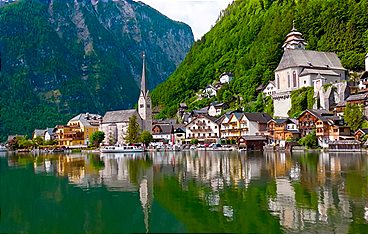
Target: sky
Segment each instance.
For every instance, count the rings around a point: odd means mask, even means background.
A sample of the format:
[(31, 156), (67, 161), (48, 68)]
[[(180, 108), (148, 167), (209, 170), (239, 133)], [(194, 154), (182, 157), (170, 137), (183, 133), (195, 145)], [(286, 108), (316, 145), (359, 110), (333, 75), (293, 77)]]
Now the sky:
[(218, 18), (220, 11), (226, 8), (233, 0), (139, 0), (159, 11), (163, 14), (174, 20), (184, 22), (188, 24), (192, 29), (195, 39), (199, 39), (207, 32), (208, 32), (215, 23)]

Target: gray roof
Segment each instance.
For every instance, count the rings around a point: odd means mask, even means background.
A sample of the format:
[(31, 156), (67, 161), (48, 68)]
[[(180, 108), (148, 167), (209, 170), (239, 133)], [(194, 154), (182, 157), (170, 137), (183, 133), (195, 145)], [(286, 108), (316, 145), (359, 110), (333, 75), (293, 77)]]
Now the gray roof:
[(45, 133), (45, 129), (35, 129), (33, 133), (34, 138), (35, 137), (39, 137), (38, 136), (40, 137), (44, 137)]
[(346, 100), (346, 102), (353, 101), (366, 100), (368, 98), (368, 94), (366, 93), (362, 93), (364, 94), (358, 94), (350, 95)]
[(72, 118), (69, 122), (74, 121), (79, 121), (85, 126), (98, 126), (99, 124), (99, 120), (101, 117), (101, 116), (97, 114), (82, 113)]
[(162, 130), (161, 131), (160, 133), (153, 133), (153, 135), (171, 134), (174, 130), (174, 129), (173, 125), (164, 125), (158, 124), (154, 126), (153, 127), (153, 128), (157, 126), (158, 127)]
[(282, 58), (276, 70), (276, 71), (281, 70), (288, 68), (295, 67), (302, 67), (319, 68), (330, 69), (345, 70), (336, 54), (332, 52), (322, 52), (307, 50), (285, 50)]
[(141, 118), (135, 109), (131, 109), (129, 110), (124, 110), (112, 111), (106, 112), (105, 117), (104, 115), (102, 123), (115, 123), (128, 122), (130, 117), (131, 117), (134, 115), (136, 115), (139, 121), (138, 122), (142, 119)]
[(50, 134), (48, 135), (50, 135), (54, 134), (55, 128), (46, 128), (45, 132), (46, 134), (46, 132)]
[(251, 121), (261, 123), (266, 123), (272, 119), (272, 118), (269, 114), (265, 113), (259, 113), (253, 112), (255, 113), (244, 113), (244, 114), (250, 122)]
[(314, 74), (327, 75), (334, 76), (338, 76), (340, 75), (332, 70), (326, 69), (319, 69), (305, 68), (300, 74), (300, 76), (308, 75), (309, 74)]

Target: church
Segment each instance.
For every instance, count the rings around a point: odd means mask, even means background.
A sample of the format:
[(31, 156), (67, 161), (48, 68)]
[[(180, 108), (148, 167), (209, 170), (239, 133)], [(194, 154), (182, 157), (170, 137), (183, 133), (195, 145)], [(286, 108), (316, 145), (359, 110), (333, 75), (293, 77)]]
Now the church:
[(152, 109), (151, 100), (149, 92), (146, 88), (146, 72), (145, 55), (143, 55), (143, 64), (141, 81), (140, 94), (138, 101), (138, 111), (135, 109), (124, 110), (110, 111), (105, 114), (100, 123), (100, 131), (103, 131), (105, 134), (105, 138), (103, 143), (106, 145), (125, 144), (126, 142), (125, 140), (129, 123), (129, 119), (133, 116), (137, 116), (137, 121), (140, 126), (142, 130), (152, 132)]
[(288, 117), (288, 112), (291, 108), (291, 91), (305, 87), (321, 87), (325, 84), (331, 84), (338, 83), (346, 79), (347, 70), (342, 65), (340, 60), (334, 52), (323, 52), (308, 50), (304, 49), (307, 44), (302, 34), (296, 30), (294, 23), (291, 32), (286, 37), (286, 39), (283, 45), (284, 52), (281, 60), (275, 71), (275, 84), (276, 88), (275, 92), (272, 96), (274, 103), (274, 116), (279, 117)]

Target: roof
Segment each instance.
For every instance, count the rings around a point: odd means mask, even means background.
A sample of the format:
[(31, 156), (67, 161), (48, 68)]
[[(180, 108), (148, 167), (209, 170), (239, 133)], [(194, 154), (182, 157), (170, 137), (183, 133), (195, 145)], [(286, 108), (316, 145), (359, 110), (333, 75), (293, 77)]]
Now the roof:
[(45, 129), (35, 129), (33, 133), (33, 136), (36, 137), (41, 136), (39, 137), (44, 137), (45, 133)]
[(364, 100), (368, 98), (368, 93), (365, 93), (361, 94), (357, 94), (351, 95), (345, 100), (347, 101), (345, 102), (354, 101)]
[(322, 52), (307, 50), (285, 50), (281, 60), (276, 70), (277, 71), (293, 67), (304, 67), (317, 68), (332, 69), (345, 70), (336, 54), (332, 52)]
[(220, 121), (222, 117), (218, 118), (210, 116), (206, 114), (203, 114), (199, 115), (194, 118), (192, 118), (190, 122), (186, 124), (186, 126), (198, 119), (201, 118), (205, 118), (217, 124), (219, 124), (219, 120)]
[(113, 123), (128, 122), (130, 117), (131, 117), (134, 115), (136, 115), (140, 121), (141, 118), (135, 109), (131, 109), (129, 110), (124, 110), (112, 111), (106, 112), (105, 117), (104, 115), (102, 123)]
[(84, 113), (82, 113), (72, 118), (69, 122), (79, 121), (81, 122), (83, 126), (99, 126), (99, 120), (101, 117), (100, 115), (96, 114)]
[(364, 134), (368, 134), (368, 129), (366, 128), (362, 129), (358, 129), (355, 133), (355, 134), (360, 131), (361, 132)]
[(309, 68), (305, 68), (300, 74), (300, 76), (302, 76), (310, 74), (314, 74), (327, 75), (334, 76), (338, 76), (340, 75), (332, 70), (326, 69), (317, 69)]
[(157, 124), (159, 125), (155, 125), (153, 128), (157, 126), (161, 129), (161, 132), (159, 133), (153, 133), (153, 135), (171, 134), (173, 130), (173, 126), (171, 125), (161, 125)]
[(250, 122), (251, 121), (261, 123), (266, 123), (272, 119), (272, 118), (269, 114), (265, 113), (260, 113), (257, 112), (253, 113), (244, 113), (244, 114)]
[(338, 116), (333, 113), (323, 109), (308, 109), (304, 111), (300, 116), (307, 112), (307, 111), (313, 115), (317, 118), (325, 122), (329, 120), (333, 120), (333, 121), (337, 120), (341, 120), (339, 116)]

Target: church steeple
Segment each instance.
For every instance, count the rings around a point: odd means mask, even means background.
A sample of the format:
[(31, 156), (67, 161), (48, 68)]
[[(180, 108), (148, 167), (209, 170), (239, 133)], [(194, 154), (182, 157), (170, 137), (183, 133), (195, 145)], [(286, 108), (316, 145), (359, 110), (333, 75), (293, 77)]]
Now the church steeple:
[(145, 61), (145, 54), (143, 51), (143, 66), (142, 70), (141, 85), (141, 92), (145, 97), (147, 92), (146, 87), (146, 76), (145, 72), (146, 68)]
[(138, 112), (143, 121), (143, 130), (146, 130), (150, 132), (152, 131), (152, 110), (151, 99), (149, 93), (149, 92), (146, 87), (146, 70), (145, 57), (145, 53), (143, 53), (143, 64), (141, 81), (140, 94), (138, 102)]
[(295, 22), (293, 19), (293, 26), (290, 33), (286, 36), (286, 39), (282, 48), (285, 50), (290, 49), (299, 49), (304, 50), (307, 44), (302, 36), (302, 33), (298, 32), (296, 28), (295, 27)]

